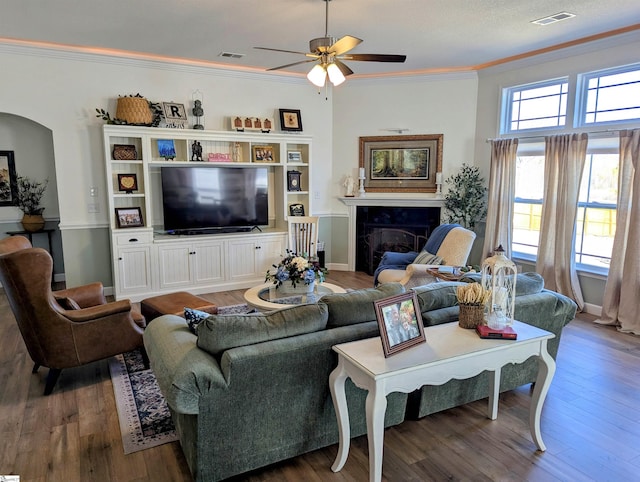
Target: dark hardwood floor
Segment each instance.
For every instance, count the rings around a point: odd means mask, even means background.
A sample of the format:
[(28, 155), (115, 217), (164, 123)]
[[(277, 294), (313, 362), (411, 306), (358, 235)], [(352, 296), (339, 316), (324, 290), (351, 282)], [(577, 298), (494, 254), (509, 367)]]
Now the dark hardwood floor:
[[(390, 481), (492, 480), (507, 481), (640, 481), (640, 337), (618, 333), (615, 328), (595, 325), (592, 316), (581, 315), (564, 329), (558, 359), (557, 371), (543, 410), (542, 434), (548, 450), (544, 453), (536, 452), (528, 428), (529, 386), (501, 395), (498, 420), (486, 419), (486, 399), (426, 417), (418, 421), (409, 421), (385, 431), (383, 479)], [(42, 396), (46, 369), (31, 375), (32, 365), (4, 295), (0, 290), (0, 474), (20, 474), (22, 481), (98, 481), (191, 481), (190, 475), (178, 442), (124, 456), (113, 393), (106, 360), (64, 371), (52, 395)], [(367, 481), (368, 477), (366, 436), (353, 439), (349, 458), (344, 469), (336, 475), (329, 470), (338, 449), (335, 445), (235, 478), (245, 481)], [(372, 278), (362, 273), (332, 272), (328, 280), (342, 286), (355, 288), (372, 286)], [(221, 305), (243, 303), (243, 290), (205, 295), (209, 299)]]

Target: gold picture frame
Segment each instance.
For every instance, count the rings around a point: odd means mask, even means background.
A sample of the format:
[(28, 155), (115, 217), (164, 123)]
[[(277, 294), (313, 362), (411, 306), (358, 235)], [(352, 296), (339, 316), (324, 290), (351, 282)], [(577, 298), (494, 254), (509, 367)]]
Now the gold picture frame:
[(359, 137), (359, 167), (365, 169), (364, 187), (367, 192), (436, 192), (436, 172), (442, 172), (442, 156), (443, 134), (433, 134), (430, 135)]
[(269, 145), (253, 145), (253, 162), (258, 163), (271, 163), (275, 162), (274, 151), (273, 146)]

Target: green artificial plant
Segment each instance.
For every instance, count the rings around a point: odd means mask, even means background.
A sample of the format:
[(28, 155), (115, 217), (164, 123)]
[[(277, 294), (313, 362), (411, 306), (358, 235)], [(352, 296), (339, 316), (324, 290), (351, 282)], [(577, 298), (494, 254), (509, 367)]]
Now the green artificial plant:
[(444, 197), (445, 219), (447, 223), (457, 223), (468, 229), (473, 230), (478, 222), (484, 219), (487, 213), (487, 188), (478, 168), (474, 166), (470, 166), (463, 164), (459, 172), (444, 181), (449, 187)]
[(48, 184), (48, 179), (41, 181), (35, 181), (27, 177), (21, 176), (17, 176), (17, 207), (22, 210), (24, 214), (31, 215), (41, 215), (45, 208), (40, 206), (41, 201)]

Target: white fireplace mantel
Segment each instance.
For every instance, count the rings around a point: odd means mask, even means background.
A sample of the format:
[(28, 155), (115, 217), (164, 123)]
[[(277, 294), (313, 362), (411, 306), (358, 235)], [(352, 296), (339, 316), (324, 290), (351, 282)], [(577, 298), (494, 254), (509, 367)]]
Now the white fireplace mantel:
[(356, 262), (356, 235), (357, 207), (369, 206), (410, 207), (444, 207), (444, 199), (436, 197), (434, 194), (429, 194), (413, 193), (409, 194), (401, 193), (367, 193), (363, 196), (353, 197), (342, 197), (338, 198), (348, 207), (349, 224), (348, 231), (348, 270), (354, 271)]

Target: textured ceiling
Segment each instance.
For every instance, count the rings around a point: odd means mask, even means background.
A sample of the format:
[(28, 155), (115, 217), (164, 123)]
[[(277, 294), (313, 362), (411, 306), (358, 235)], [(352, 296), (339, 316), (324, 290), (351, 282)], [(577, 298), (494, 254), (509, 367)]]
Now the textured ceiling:
[[(264, 69), (303, 60), (304, 56), (253, 49), (258, 46), (307, 52), (309, 39), (325, 36), (325, 2), (321, 0), (100, 0), (2, 0), (0, 11), (0, 38), (127, 51), (150, 55), (189, 59), (248, 68)], [(329, 34), (338, 37), (348, 34), (365, 40), (352, 53), (406, 54), (408, 59), (403, 65), (372, 62), (346, 62), (357, 74), (379, 74), (412, 71), (452, 71), (488, 64), (519, 55), (619, 29), (640, 27), (640, 0), (386, 0), (332, 0), (329, 4)], [(545, 26), (534, 25), (530, 21), (564, 11), (576, 14), (575, 18)], [(245, 54), (241, 59), (220, 58), (222, 51)], [(289, 72), (307, 72), (311, 64), (288, 68)]]

